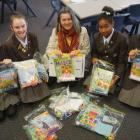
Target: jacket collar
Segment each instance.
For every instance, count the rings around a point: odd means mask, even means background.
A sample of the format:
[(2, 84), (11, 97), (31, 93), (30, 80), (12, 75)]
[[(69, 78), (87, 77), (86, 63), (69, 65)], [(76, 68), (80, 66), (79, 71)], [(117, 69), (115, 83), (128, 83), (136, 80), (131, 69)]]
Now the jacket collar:
[[(22, 44), (20, 42), (15, 35), (16, 34), (12, 34), (12, 39), (13, 43), (15, 46), (15, 47), (20, 45), (18, 44)], [(27, 36), (27, 41), (28, 43), (30, 39), (28, 33)]]
[[(115, 29), (114, 31), (111, 38), (109, 42), (109, 45), (112, 45), (114, 42), (116, 38), (118, 33), (117, 32)], [(103, 44), (104, 44), (103, 37), (100, 33), (99, 35), (100, 43)]]

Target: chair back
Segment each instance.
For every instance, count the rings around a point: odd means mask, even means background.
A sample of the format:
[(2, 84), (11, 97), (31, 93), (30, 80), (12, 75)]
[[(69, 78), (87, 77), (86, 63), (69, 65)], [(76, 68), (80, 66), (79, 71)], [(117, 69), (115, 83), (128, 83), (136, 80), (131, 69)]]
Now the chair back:
[(61, 4), (60, 0), (50, 0), (51, 5), (56, 12), (58, 12), (61, 8)]
[(140, 17), (140, 4), (135, 4), (131, 5), (128, 9), (128, 11), (132, 17)]
[(122, 32), (124, 28), (126, 25), (127, 20), (130, 14), (128, 13), (124, 14), (119, 14), (114, 16), (115, 26), (114, 28), (118, 31)]

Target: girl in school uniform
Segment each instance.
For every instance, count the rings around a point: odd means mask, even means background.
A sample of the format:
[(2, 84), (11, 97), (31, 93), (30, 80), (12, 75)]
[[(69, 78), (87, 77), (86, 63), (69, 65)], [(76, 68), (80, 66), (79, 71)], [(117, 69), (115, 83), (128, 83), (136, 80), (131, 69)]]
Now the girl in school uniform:
[[(130, 79), (129, 77), (131, 69), (131, 64), (128, 63), (128, 67), (126, 72), (124, 80), (121, 91), (120, 92), (119, 97), (119, 101), (126, 104), (131, 105), (129, 106), (140, 108), (140, 82), (135, 80)], [(129, 41), (129, 45), (128, 60), (132, 59), (131, 60), (135, 59), (138, 54), (138, 50), (140, 50), (140, 35), (134, 35), (130, 37)]]
[[(19, 101), (19, 99), (16, 93), (16, 90), (14, 90), (10, 93), (11, 92), (1, 93), (0, 94), (0, 121), (3, 121), (4, 120), (6, 116), (11, 117), (15, 115), (17, 111), (17, 104)], [(4, 53), (3, 48), (4, 47), (0, 46), (0, 65), (7, 64), (11, 63), (11, 60), (7, 59), (4, 59)]]
[[(110, 7), (105, 6), (102, 10), (102, 11), (98, 18), (98, 24), (99, 32), (94, 34), (93, 40), (92, 51), (91, 56), (92, 54), (92, 60), (93, 64), (98, 59), (104, 60), (108, 62), (113, 64), (115, 67), (115, 74), (113, 78), (111, 83), (110, 88), (111, 89), (116, 85), (123, 73), (125, 68), (125, 58), (127, 55), (127, 42), (125, 37), (119, 32), (114, 29), (114, 18), (113, 20), (114, 14), (114, 10)], [(89, 88), (89, 84), (90, 78), (89, 76), (84, 83), (85, 87), (86, 85), (88, 89)]]
[[(18, 13), (14, 13), (11, 17), (11, 24), (10, 26), (13, 33), (4, 44), (4, 49), (6, 53), (6, 55), (5, 57), (10, 59), (14, 62), (28, 60), (33, 58), (35, 53), (39, 51), (37, 38), (34, 34), (27, 31), (27, 22), (25, 18), (22, 14)], [(42, 99), (48, 96), (48, 88), (46, 83), (44, 82), (35, 86), (19, 90), (20, 97), (22, 102), (25, 103), (34, 102)]]

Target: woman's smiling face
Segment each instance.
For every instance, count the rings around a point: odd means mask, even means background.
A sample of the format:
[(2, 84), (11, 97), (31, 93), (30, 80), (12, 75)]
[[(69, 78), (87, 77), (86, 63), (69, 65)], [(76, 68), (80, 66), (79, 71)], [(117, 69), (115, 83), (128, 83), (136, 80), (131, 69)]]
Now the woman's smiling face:
[(62, 13), (60, 16), (60, 23), (62, 27), (66, 30), (70, 30), (73, 26), (73, 22), (70, 14), (68, 13)]

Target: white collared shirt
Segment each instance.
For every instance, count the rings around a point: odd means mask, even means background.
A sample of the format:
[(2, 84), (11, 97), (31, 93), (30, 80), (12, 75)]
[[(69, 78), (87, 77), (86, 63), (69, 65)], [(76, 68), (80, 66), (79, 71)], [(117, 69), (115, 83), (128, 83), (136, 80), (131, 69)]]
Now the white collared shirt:
[(22, 45), (22, 46), (26, 48), (28, 45), (27, 35), (25, 38), (25, 41), (24, 41), (20, 39), (16, 36), (16, 37), (18, 40)]
[(104, 44), (109, 43), (114, 32), (114, 28), (113, 28), (111, 33), (106, 39), (103, 35), (103, 38)]

